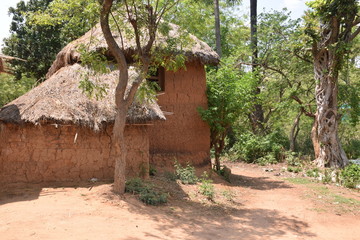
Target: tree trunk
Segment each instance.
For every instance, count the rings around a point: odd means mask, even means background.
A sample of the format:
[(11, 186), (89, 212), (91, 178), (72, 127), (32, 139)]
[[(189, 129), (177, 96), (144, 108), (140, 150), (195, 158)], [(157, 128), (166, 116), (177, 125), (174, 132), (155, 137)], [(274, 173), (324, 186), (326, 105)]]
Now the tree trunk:
[(251, 41), (252, 59), (252, 70), (253, 72), (256, 70), (257, 66), (256, 67), (258, 54), (257, 45), (257, 0), (250, 0), (250, 11), (251, 37)]
[(320, 149), (320, 145), (317, 133), (317, 120), (316, 122), (314, 117), (314, 120), (311, 132), (311, 138), (313, 145), (315, 158), (316, 160), (319, 156)]
[[(258, 68), (257, 64), (258, 62), (257, 33), (257, 0), (250, 0), (250, 12), (251, 34), (251, 39), (252, 61), (252, 71), (255, 75)], [(248, 115), (250, 120), (253, 133), (258, 135), (263, 134), (265, 130), (264, 127), (264, 112), (261, 104), (254, 104), (252, 113)], [(254, 94), (256, 95), (260, 94), (261, 90), (260, 90), (259, 86), (257, 86), (255, 90), (254, 89)], [(258, 80), (258, 85), (259, 85), (260, 84), (260, 80)], [(259, 79), (260, 76), (255, 76)]]
[(293, 125), (291, 129), (290, 136), (290, 151), (295, 152), (296, 148), (296, 140), (298, 133), (300, 129), (299, 126), (300, 120), (301, 114), (302, 116), (302, 111), (300, 111), (296, 117), (294, 121)]
[(127, 156), (125, 140), (124, 132), (126, 123), (126, 112), (122, 111), (118, 107), (118, 111), (115, 120), (113, 131), (113, 145), (112, 158), (115, 163), (114, 178), (114, 182), (113, 191), (117, 193), (125, 193), (125, 184), (126, 178), (125, 174), (126, 168), (126, 156)]
[(222, 52), (221, 43), (221, 39), (220, 22), (220, 15), (219, 4), (219, 0), (214, 0), (214, 7), (215, 23), (215, 27), (216, 45), (216, 51), (221, 58)]
[(315, 118), (317, 130), (316, 132), (319, 143), (319, 153), (315, 161), (319, 167), (328, 167), (341, 168), (347, 165), (349, 161), (346, 156), (344, 151), (341, 146), (338, 136), (338, 121), (340, 117), (337, 112), (338, 77), (338, 72), (337, 68), (338, 60), (335, 50), (330, 50), (327, 48), (323, 48), (314, 54), (314, 66), (315, 78), (317, 82), (316, 89), (316, 98), (317, 110)]

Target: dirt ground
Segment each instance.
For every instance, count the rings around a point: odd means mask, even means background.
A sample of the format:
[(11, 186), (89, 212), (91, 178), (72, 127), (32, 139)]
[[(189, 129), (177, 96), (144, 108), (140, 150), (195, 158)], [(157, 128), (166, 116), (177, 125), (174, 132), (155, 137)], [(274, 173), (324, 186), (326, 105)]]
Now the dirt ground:
[(218, 177), (213, 175), (216, 194), (214, 202), (208, 200), (198, 193), (199, 185), (186, 186), (160, 176), (152, 180), (170, 195), (168, 203), (162, 206), (148, 206), (139, 201), (136, 196), (129, 194), (120, 197), (112, 193), (110, 183), (84, 183), (76, 185), (62, 184), (57, 186), (25, 185), (2, 186), (0, 197), (0, 239), (77, 239), (120, 239), (127, 240), (150, 239), (310, 239), (342, 240), (360, 239), (360, 190), (351, 190), (336, 186), (310, 182), (296, 176), (285, 176), (281, 171), (281, 166), (263, 167), (240, 163), (230, 163), (229, 166), (232, 170), (231, 184)]

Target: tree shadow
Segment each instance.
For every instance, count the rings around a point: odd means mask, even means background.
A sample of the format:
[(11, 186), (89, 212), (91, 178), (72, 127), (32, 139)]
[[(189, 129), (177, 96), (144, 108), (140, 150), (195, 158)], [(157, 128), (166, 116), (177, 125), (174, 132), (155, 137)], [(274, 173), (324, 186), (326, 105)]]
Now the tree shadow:
[(48, 183), (16, 183), (6, 184), (1, 187), (0, 192), (0, 206), (10, 203), (17, 202), (26, 201), (30, 201), (35, 200), (42, 196), (54, 195), (60, 192), (66, 192), (65, 188), (88, 188), (90, 191), (94, 186), (98, 186), (110, 182), (94, 182), (96, 183), (88, 182), (52, 182)]
[(163, 239), (155, 232), (160, 232), (165, 235), (170, 239), (179, 239), (179, 236), (175, 235), (173, 228), (182, 229), (185, 239), (277, 239), (289, 236), (313, 237), (317, 235), (309, 231), (309, 225), (305, 222), (300, 220), (295, 216), (288, 217), (275, 210), (257, 208), (253, 209), (241, 209), (216, 205), (207, 205), (191, 201), (186, 201), (178, 202), (170, 202), (167, 206), (159, 207), (139, 207), (139, 204), (130, 205), (129, 211), (138, 214), (148, 215), (151, 220), (158, 223), (155, 228), (158, 231), (146, 232), (147, 237)]
[(269, 177), (252, 177), (234, 174), (231, 174), (230, 179), (230, 185), (233, 186), (240, 186), (258, 190), (267, 190), (283, 188), (293, 188), (291, 185), (287, 184), (283, 181), (274, 180)]
[[(170, 192), (169, 201), (165, 206), (148, 206), (137, 200), (132, 195), (127, 194), (121, 199), (127, 203), (129, 213), (145, 215), (150, 218), (155, 224), (154, 231), (144, 233), (148, 238), (155, 239), (163, 239), (164, 234), (169, 239), (275, 239), (298, 236), (306, 238), (317, 236), (309, 230), (309, 224), (299, 219), (295, 216), (287, 216), (276, 210), (257, 208), (247, 208), (242, 204), (204, 203), (191, 200), (187, 193), (183, 191), (180, 185), (175, 182), (168, 182), (168, 184), (160, 189)], [(272, 189), (279, 186), (286, 187), (276, 182), (272, 183), (270, 180), (271, 187), (262, 187), (259, 189)], [(112, 193), (108, 193), (101, 196), (111, 200), (120, 197)], [(179, 230), (174, 231), (174, 228), (182, 230), (181, 236), (177, 235)], [(268, 180), (258, 180), (265, 185)], [(138, 238), (126, 238), (129, 240), (135, 240)]]

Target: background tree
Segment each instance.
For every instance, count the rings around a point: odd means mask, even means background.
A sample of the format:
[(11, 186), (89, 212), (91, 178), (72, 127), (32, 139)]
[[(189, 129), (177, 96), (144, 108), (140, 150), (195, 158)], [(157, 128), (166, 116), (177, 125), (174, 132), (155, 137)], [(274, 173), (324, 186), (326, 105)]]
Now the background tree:
[(220, 169), (220, 156), (225, 147), (225, 140), (230, 129), (236, 121), (242, 111), (246, 111), (250, 104), (250, 96), (249, 94), (252, 88), (251, 84), (253, 83), (251, 73), (246, 74), (242, 73), (233, 63), (235, 61), (230, 58), (226, 59), (223, 59), (221, 66), (217, 69), (213, 69), (208, 72), (207, 79), (208, 109), (198, 109), (203, 119), (210, 125), (211, 137), (211, 146), (214, 150), (215, 160), (215, 168), (218, 172)]
[(11, 35), (4, 40), (5, 47), (3, 47), (2, 52), (8, 55), (24, 59), (27, 61), (14, 60), (11, 64), (17, 79), (20, 79), (24, 73), (27, 77), (33, 77), (37, 79), (43, 78), (55, 57), (57, 52), (60, 50), (64, 43), (64, 41), (60, 36), (59, 26), (54, 27), (48, 26), (36, 26), (30, 25), (25, 15), (30, 12), (40, 11), (44, 11), (52, 0), (31, 0), (26, 3), (24, 1), (20, 1), (15, 8), (9, 8), (9, 14), (13, 15), (10, 30)]
[(9, 14), (13, 15), (10, 30), (10, 36), (4, 40), (5, 46), (2, 50), (5, 54), (25, 59), (26, 61), (13, 60), (11, 64), (17, 79), (20, 79), (23, 74), (29, 77), (33, 77), (42, 81), (45, 79), (45, 75), (59, 51), (69, 42), (81, 36), (97, 23), (99, 16), (99, 3), (95, 0), (90, 1), (82, 0), (31, 0), (26, 3), (24, 1), (20, 1), (15, 8), (9, 8)]
[[(250, 17), (251, 39), (251, 45), (250, 45), (252, 53), (252, 70), (254, 74), (255, 74), (258, 68), (257, 64), (258, 52), (257, 21), (257, 0), (250, 0)], [(249, 114), (249, 118), (251, 123), (252, 129), (255, 134), (264, 134), (265, 129), (264, 126), (264, 112), (261, 104), (257, 103), (255, 103), (253, 107), (253, 111)], [(255, 88), (255, 97), (256, 99), (256, 95), (260, 94), (260, 86), (259, 86), (261, 81), (260, 76), (258, 76), (259, 80), (258, 79), (259, 84)]]
[[(314, 68), (315, 78), (317, 82), (315, 90), (317, 109), (315, 119), (316, 136), (320, 144), (320, 151), (316, 161), (317, 165), (321, 167), (327, 167), (342, 168), (348, 164), (348, 159), (340, 143), (338, 135), (338, 122), (340, 118), (338, 111), (338, 80), (339, 72), (344, 62), (344, 57), (349, 51), (351, 42), (360, 33), (360, 27), (356, 26), (360, 23), (359, 12), (359, 3), (355, 0), (327, 0), (325, 1), (313, 1), (308, 4), (313, 10), (308, 16), (308, 32), (313, 40), (312, 50), (314, 62)], [(318, 19), (320, 23), (316, 26), (313, 19)]]

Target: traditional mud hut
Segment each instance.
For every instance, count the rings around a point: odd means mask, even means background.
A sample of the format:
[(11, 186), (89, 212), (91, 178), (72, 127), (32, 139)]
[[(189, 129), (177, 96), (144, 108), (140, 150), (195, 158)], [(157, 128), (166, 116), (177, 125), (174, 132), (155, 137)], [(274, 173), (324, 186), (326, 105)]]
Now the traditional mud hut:
[[(100, 28), (98, 25), (82, 37), (68, 44), (58, 55), (47, 75), (47, 80), (26, 94), (13, 101), (0, 110), (0, 182), (28, 182), (85, 180), (91, 178), (112, 179), (114, 166), (111, 155), (111, 145), (112, 127), (115, 115), (114, 106), (114, 90), (119, 72), (114, 70), (107, 74), (90, 74), (91, 81), (108, 85), (105, 97), (98, 100), (88, 98), (79, 88), (80, 80), (91, 71), (81, 65), (81, 56), (78, 49), (84, 44), (91, 43), (87, 46), (90, 50), (104, 52), (110, 62), (112, 57), (108, 50)], [(175, 159), (196, 165), (209, 163), (209, 126), (198, 116), (197, 107), (207, 107), (205, 70), (204, 64), (218, 64), (218, 55), (208, 46), (190, 34), (191, 44), (181, 49), (187, 58), (186, 68), (176, 72), (168, 71), (160, 68), (150, 80), (158, 82), (162, 89), (158, 97), (158, 104), (153, 102), (145, 104), (133, 103), (127, 118), (126, 136), (128, 149), (127, 176), (147, 176), (149, 164), (172, 166)], [(133, 42), (117, 37), (118, 44), (123, 44), (128, 62), (132, 62)], [(170, 37), (175, 37), (179, 34), (177, 26), (171, 25)], [(160, 49), (165, 41), (160, 35), (157, 45)]]

